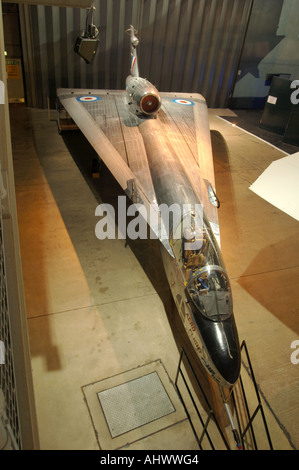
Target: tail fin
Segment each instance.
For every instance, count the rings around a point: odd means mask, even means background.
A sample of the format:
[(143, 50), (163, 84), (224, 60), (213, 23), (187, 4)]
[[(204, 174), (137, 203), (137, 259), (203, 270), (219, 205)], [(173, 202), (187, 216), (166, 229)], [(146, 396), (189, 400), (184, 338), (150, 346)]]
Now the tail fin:
[(131, 76), (135, 77), (139, 77), (139, 70), (138, 66), (137, 53), (136, 49), (139, 43), (139, 41), (135, 34), (137, 32), (131, 24), (130, 27), (127, 31), (130, 35), (131, 49), (131, 61), (130, 72)]

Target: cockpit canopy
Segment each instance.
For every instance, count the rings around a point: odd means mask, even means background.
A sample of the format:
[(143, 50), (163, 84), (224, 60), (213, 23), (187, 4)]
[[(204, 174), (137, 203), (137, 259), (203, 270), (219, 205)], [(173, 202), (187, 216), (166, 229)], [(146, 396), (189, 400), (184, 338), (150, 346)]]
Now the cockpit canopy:
[(177, 262), (185, 279), (187, 300), (194, 305), (195, 310), (207, 318), (214, 321), (221, 321), (230, 317), (233, 312), (232, 298), (229, 280), (223, 266), (223, 262), (219, 248), (209, 224), (197, 215), (190, 213), (183, 217), (173, 232), (172, 245)]
[(207, 266), (196, 272), (190, 281), (186, 288), (187, 299), (192, 301), (194, 305), (204, 317), (214, 321), (221, 321), (230, 317), (233, 312), (231, 289), (227, 275), (221, 266)]

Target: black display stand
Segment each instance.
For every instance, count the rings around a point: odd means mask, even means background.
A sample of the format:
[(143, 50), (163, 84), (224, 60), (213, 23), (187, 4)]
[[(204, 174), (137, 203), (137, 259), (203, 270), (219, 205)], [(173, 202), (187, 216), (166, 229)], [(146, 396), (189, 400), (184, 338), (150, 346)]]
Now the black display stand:
[[(185, 410), (198, 445), (201, 450), (228, 450), (232, 449), (232, 445), (229, 441), (226, 433), (221, 427), (203, 389), (200, 378), (195, 373), (191, 363), (184, 349), (182, 348), (179, 361), (175, 383), (176, 388)], [(236, 423), (235, 429), (232, 429), (235, 440), (235, 445), (238, 449), (247, 450), (259, 450), (259, 439), (264, 450), (273, 450), (272, 443), (257, 384), (254, 375), (247, 347), (244, 340), (241, 345), (242, 360), (243, 366), (249, 374), (250, 379), (254, 392), (251, 396), (255, 394), (255, 404), (249, 403), (252, 399), (248, 400), (243, 378), (241, 374), (237, 382), (232, 389), (229, 390), (226, 398), (222, 392), (223, 399), (223, 406), (230, 406)], [(258, 432), (256, 432), (255, 423), (257, 426)], [(193, 385), (190, 385), (190, 379)], [(266, 443), (267, 449), (264, 448)]]

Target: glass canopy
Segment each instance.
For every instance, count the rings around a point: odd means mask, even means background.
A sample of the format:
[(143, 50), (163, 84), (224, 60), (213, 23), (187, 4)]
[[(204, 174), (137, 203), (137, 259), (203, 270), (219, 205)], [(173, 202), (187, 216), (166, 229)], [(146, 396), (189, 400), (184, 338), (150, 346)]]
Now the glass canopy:
[(233, 311), (232, 298), (230, 285), (228, 277), (224, 269), (221, 254), (219, 248), (209, 224), (201, 218), (192, 214), (188, 214), (183, 216), (180, 222), (173, 233), (172, 242), (173, 250), (177, 261), (185, 280), (187, 301), (191, 302), (198, 313), (211, 320), (216, 321), (221, 321), (230, 317)]

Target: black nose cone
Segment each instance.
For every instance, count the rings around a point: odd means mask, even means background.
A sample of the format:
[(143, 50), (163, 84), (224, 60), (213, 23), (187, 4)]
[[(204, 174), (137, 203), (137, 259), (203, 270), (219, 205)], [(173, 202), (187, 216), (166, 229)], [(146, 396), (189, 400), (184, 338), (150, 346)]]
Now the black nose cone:
[(238, 343), (232, 340), (232, 337), (225, 349), (220, 351), (220, 347), (215, 353), (211, 355), (212, 360), (216, 367), (219, 373), (223, 378), (228, 385), (232, 385), (238, 380), (240, 372), (241, 361), (240, 348)]
[(199, 327), (200, 332), (208, 354), (216, 369), (221, 378), (221, 383), (225, 386), (233, 385), (238, 379), (240, 373), (241, 361), (241, 356), (239, 340), (237, 331), (233, 315), (228, 319), (218, 322), (216, 322), (202, 318)]
[(234, 318), (232, 316), (230, 319), (214, 324), (216, 340), (214, 346), (211, 345), (211, 358), (219, 373), (229, 385), (233, 385), (238, 379), (240, 373), (241, 361), (241, 356), (240, 347), (237, 330), (235, 324)]

